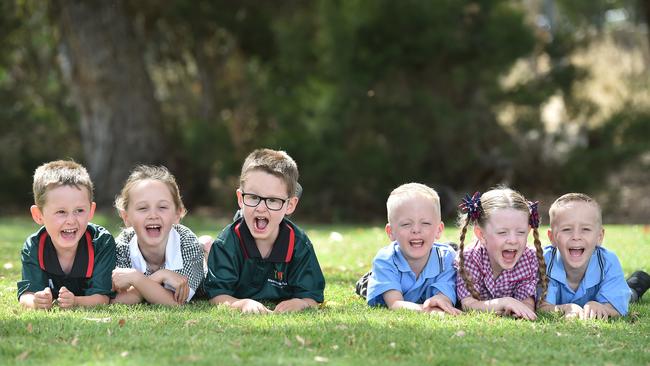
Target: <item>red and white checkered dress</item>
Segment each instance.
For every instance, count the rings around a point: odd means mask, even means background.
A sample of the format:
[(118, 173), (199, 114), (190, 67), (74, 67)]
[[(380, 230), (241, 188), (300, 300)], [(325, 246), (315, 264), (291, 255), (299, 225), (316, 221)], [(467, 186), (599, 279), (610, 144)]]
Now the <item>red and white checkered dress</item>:
[[(497, 278), (493, 276), (487, 251), (485, 247), (477, 242), (473, 247), (463, 252), (465, 270), (471, 278), (475, 289), (480, 293), (480, 300), (489, 300), (497, 298), (512, 297), (521, 301), (536, 295), (536, 290), (538, 282), (538, 261), (534, 249), (526, 246), (526, 248), (514, 267), (508, 270), (503, 270)], [(459, 272), (457, 276), (456, 285), (456, 290), (459, 301), (471, 295), (465, 284), (465, 282)], [(459, 270), (458, 258), (455, 263), (457, 270)]]

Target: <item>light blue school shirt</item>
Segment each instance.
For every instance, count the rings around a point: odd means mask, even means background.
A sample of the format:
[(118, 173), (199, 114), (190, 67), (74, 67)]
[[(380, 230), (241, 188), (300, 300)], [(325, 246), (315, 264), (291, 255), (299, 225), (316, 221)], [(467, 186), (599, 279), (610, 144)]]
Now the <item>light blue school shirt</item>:
[(583, 306), (590, 301), (595, 301), (601, 303), (610, 303), (623, 317), (627, 314), (631, 292), (626, 282), (622, 268), (618, 259), (614, 253), (600, 246), (596, 247), (589, 261), (585, 274), (576, 291), (568, 285), (564, 264), (559, 250), (552, 246), (547, 246), (544, 250), (544, 256), (547, 267), (547, 274), (549, 278), (548, 290), (546, 300), (549, 304), (558, 305), (572, 303)]
[(453, 305), (456, 301), (456, 293), (455, 289), (456, 273), (453, 264), (455, 253), (451, 247), (445, 244), (434, 243), (426, 266), (417, 278), (402, 253), (396, 241), (379, 250), (372, 264), (372, 273), (368, 280), (367, 305), (386, 305), (382, 296), (386, 291), (393, 290), (400, 291), (405, 301), (421, 304), (427, 299), (441, 292), (450, 299)]

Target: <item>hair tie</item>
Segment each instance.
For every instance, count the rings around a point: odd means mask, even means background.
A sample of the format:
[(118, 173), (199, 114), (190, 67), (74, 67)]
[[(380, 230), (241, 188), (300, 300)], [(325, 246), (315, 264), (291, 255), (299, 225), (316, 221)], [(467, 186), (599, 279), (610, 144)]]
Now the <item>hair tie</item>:
[(468, 193), (462, 200), (460, 205), (458, 206), (463, 213), (467, 213), (470, 221), (478, 221), (481, 215), (482, 211), (481, 203), (480, 196), (481, 198), (481, 193), (477, 191), (470, 197)]
[(530, 212), (529, 223), (531, 227), (537, 229), (539, 226), (540, 222), (540, 218), (538, 210), (538, 205), (539, 201), (528, 201), (529, 211)]

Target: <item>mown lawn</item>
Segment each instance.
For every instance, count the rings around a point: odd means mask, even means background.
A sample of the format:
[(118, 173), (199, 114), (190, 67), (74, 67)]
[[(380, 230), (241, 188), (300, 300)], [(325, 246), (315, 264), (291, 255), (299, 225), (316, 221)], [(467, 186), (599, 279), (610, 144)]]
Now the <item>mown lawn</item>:
[[(27, 218), (0, 218), (0, 364), (64, 365), (69, 364), (205, 364), (258, 364), (263, 365), (286, 364), (386, 365), (403, 364), (587, 364), (591, 365), (650, 364), (650, 294), (642, 303), (631, 306), (631, 316), (611, 321), (567, 321), (547, 314), (534, 323), (484, 314), (467, 314), (457, 317), (442, 317), (406, 312), (392, 312), (379, 308), (369, 308), (353, 291), (355, 280), (367, 270), (377, 249), (388, 242), (382, 227), (305, 225), (314, 244), (327, 281), (326, 302), (321, 309), (292, 315), (245, 316), (227, 309), (210, 306), (206, 301), (198, 301), (180, 309), (143, 305), (131, 307), (111, 305), (88, 310), (59, 311), (25, 311), (19, 306), (16, 297), (16, 282), (20, 276), (20, 249), (25, 238), (38, 228)], [(618, 254), (627, 275), (639, 268), (650, 269), (650, 230), (641, 226), (607, 226), (605, 244)], [(189, 217), (183, 222), (200, 234), (216, 234), (226, 221)], [(95, 222), (107, 226), (116, 235), (119, 226), (115, 219), (99, 216)], [(444, 240), (456, 240), (455, 229), (446, 229)]]

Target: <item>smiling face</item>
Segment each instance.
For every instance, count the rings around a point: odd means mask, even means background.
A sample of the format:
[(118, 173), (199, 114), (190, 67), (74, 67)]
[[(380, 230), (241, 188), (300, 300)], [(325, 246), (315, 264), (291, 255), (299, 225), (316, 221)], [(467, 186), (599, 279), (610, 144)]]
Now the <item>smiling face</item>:
[(602, 226), (598, 208), (593, 204), (586, 202), (575, 201), (566, 203), (555, 209), (548, 236), (553, 246), (557, 247), (561, 254), (564, 263), (567, 269), (585, 270), (588, 264), (595, 247), (601, 244), (604, 236), (604, 230)]
[(64, 185), (48, 189), (43, 207), (32, 206), (30, 210), (34, 221), (40, 225), (44, 225), (57, 251), (64, 250), (76, 250), (78, 242), (85, 233), (88, 223), (93, 218), (95, 207), (95, 203), (90, 201), (89, 192), (85, 187), (78, 187), (71, 185)]
[(175, 204), (169, 188), (166, 184), (158, 180), (148, 179), (137, 182), (130, 190), (128, 196), (128, 204), (126, 210), (120, 212), (125, 225), (134, 229), (137, 236), (138, 245), (141, 247), (156, 248), (165, 248), (172, 225), (180, 222), (181, 215), (181, 211)]
[(483, 227), (479, 226), (475, 226), (474, 231), (476, 236), (482, 244), (486, 247), (492, 270), (494, 276), (498, 276), (504, 269), (512, 269), (516, 264), (526, 247), (528, 234), (530, 229), (529, 224), (529, 213), (523, 211), (510, 208), (502, 208), (493, 211)]
[(422, 261), (426, 262), (435, 241), (439, 239), (444, 228), (444, 224), (441, 221), (440, 215), (436, 214), (436, 207), (433, 202), (422, 197), (416, 195), (405, 199), (392, 209), (389, 222), (386, 226), (386, 232), (391, 240), (396, 241), (400, 247), (401, 252), (412, 267), (414, 262)]
[[(282, 179), (276, 176), (265, 172), (261, 170), (254, 170), (247, 173), (245, 182), (237, 192), (238, 203), (242, 211), (243, 218), (258, 246), (271, 246), (275, 241), (279, 233), (279, 226), (285, 215), (291, 214), (294, 211), (298, 201), (297, 197), (289, 197), (288, 192), (288, 188)], [(266, 198), (273, 198), (285, 201), (280, 210), (269, 210), (265, 202), (261, 200), (256, 207), (251, 207), (244, 204), (243, 197), (243, 193)]]

